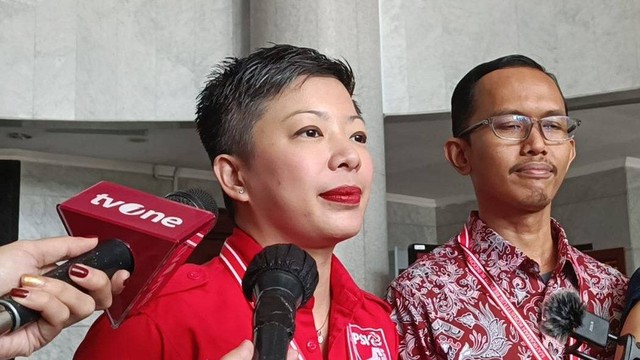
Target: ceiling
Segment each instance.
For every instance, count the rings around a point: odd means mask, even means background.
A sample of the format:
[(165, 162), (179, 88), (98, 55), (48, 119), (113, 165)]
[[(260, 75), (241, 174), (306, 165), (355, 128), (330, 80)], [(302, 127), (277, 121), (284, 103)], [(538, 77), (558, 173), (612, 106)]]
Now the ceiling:
[[(23, 120), (0, 120), (0, 149), (18, 149), (60, 154), (78, 155), (109, 159), (177, 166), (205, 170), (209, 170), (209, 161), (201, 145), (193, 124), (189, 122), (98, 122)], [(442, 145), (450, 133), (449, 113), (390, 115), (385, 116), (385, 139), (387, 192), (430, 199), (443, 200), (465, 196), (470, 196), (473, 192), (468, 179), (459, 175), (445, 162), (442, 151)], [(599, 95), (568, 99), (571, 115), (584, 120), (576, 135), (578, 155), (573, 165), (574, 169), (596, 163), (628, 157), (640, 157), (640, 89)]]

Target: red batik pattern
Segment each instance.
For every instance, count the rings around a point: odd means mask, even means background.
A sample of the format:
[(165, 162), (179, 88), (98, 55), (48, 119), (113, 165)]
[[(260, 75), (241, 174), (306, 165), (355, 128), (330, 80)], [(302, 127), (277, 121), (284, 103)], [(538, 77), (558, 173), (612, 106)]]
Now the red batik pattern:
[[(456, 237), (413, 264), (389, 286), (388, 300), (391, 304), (401, 341), (400, 348), (400, 359), (536, 359), (515, 327), (469, 269), (462, 247)], [(617, 332), (620, 325), (619, 319), (624, 303), (627, 279), (615, 269), (600, 263), (570, 246), (563, 229), (554, 219), (550, 221), (559, 256), (559, 261), (546, 285), (540, 276), (538, 264), (492, 230), (479, 218), (477, 213), (473, 211), (467, 224), (470, 240), (470, 249), (489, 276), (507, 297), (553, 358), (561, 359), (564, 354), (564, 345), (540, 332), (542, 305), (552, 294), (561, 289), (572, 289), (578, 292), (589, 311), (611, 321), (611, 332)], [(588, 346), (581, 349), (593, 356), (613, 357), (613, 349), (604, 350)]]

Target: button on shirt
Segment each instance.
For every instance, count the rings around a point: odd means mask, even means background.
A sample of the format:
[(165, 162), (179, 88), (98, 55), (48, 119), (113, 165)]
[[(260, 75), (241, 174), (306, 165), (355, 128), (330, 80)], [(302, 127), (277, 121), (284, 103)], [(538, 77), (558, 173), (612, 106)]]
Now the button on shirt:
[[(400, 359), (535, 359), (518, 331), (470, 271), (460, 243), (456, 237), (419, 260), (411, 266), (390, 285), (387, 297), (393, 308), (392, 316), (397, 323), (400, 334)], [(492, 230), (479, 218), (477, 212), (472, 212), (467, 227), (471, 241), (470, 249), (489, 276), (502, 291), (553, 358), (562, 359), (565, 345), (539, 331), (543, 302), (560, 289), (572, 289), (579, 293), (586, 310), (611, 321), (611, 333), (617, 334), (620, 327), (620, 317), (624, 304), (627, 279), (618, 271), (593, 259), (569, 245), (563, 229), (555, 220), (551, 220), (552, 234), (558, 250), (559, 261), (546, 283), (540, 275), (538, 264)], [(614, 349), (604, 350), (584, 345), (579, 351), (595, 356), (613, 357)]]
[[(157, 298), (153, 300), (138, 313), (125, 320), (118, 329), (112, 329), (107, 318), (103, 314), (93, 325), (75, 355), (75, 359), (218, 359), (239, 345), (243, 339), (252, 339), (253, 304), (243, 297), (240, 283), (246, 266), (262, 248), (258, 243), (237, 227), (226, 241), (220, 256), (205, 265), (186, 264), (182, 266)], [(332, 262), (330, 283), (332, 298), (329, 318), (328, 353), (326, 359), (343, 359), (372, 358), (371, 354), (379, 354), (378, 359), (397, 359), (397, 333), (390, 317), (390, 308), (383, 300), (363, 291), (357, 286), (339, 260), (334, 255)], [(324, 359), (318, 340), (312, 311), (314, 302), (313, 298), (297, 311), (293, 346), (298, 350), (302, 359)]]

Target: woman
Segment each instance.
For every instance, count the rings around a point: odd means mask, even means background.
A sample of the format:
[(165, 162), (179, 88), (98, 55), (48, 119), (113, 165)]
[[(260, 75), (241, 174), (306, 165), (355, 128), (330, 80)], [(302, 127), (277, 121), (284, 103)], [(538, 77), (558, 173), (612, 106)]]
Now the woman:
[(387, 305), (380, 299), (359, 289), (333, 252), (335, 245), (357, 234), (361, 227), (370, 192), (373, 172), (371, 158), (366, 146), (366, 127), (352, 96), (355, 85), (351, 68), (343, 62), (328, 58), (312, 49), (283, 45), (258, 50), (245, 58), (229, 58), (217, 67), (199, 98), (196, 121), (201, 138), (212, 162), (215, 175), (225, 194), (225, 202), (237, 225), (218, 257), (203, 266), (184, 265), (158, 297), (115, 330), (111, 329), (106, 318), (100, 318), (92, 328), (76, 354), (76, 359), (217, 359), (240, 345), (242, 340), (252, 338), (252, 305), (243, 297), (240, 283), (246, 266), (263, 247), (277, 243), (293, 243), (304, 249), (315, 259), (319, 274), (319, 282), (312, 299), (297, 311), (295, 335), (290, 347), (305, 359), (340, 359), (352, 357), (387, 359), (396, 358), (397, 338)]
[[(108, 277), (104, 272), (79, 264), (72, 265), (69, 270), (69, 274), (74, 283), (80, 286), (84, 291), (58, 280), (39, 276), (53, 267), (56, 262), (85, 253), (97, 245), (97, 238), (60, 237), (30, 241), (17, 241), (0, 247), (0, 294), (10, 293), (13, 300), (22, 305), (40, 312), (42, 316), (38, 321), (28, 324), (14, 332), (0, 336), (0, 359), (6, 359), (18, 356), (28, 356), (48, 343), (60, 333), (62, 329), (87, 317), (96, 309), (104, 309), (110, 306), (112, 299), (112, 288)], [(129, 275), (125, 270), (114, 273), (113, 284), (115, 293), (122, 290), (124, 281)]]

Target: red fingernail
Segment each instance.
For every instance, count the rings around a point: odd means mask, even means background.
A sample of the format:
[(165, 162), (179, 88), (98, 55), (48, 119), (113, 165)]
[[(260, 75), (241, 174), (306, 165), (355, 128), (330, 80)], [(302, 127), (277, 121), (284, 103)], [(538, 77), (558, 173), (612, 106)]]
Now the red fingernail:
[(69, 274), (73, 276), (81, 278), (85, 278), (89, 273), (89, 270), (76, 264), (74, 264), (70, 267)]
[(10, 295), (13, 297), (21, 298), (25, 298), (29, 295), (29, 291), (25, 289), (18, 288), (14, 288), (10, 291)]

